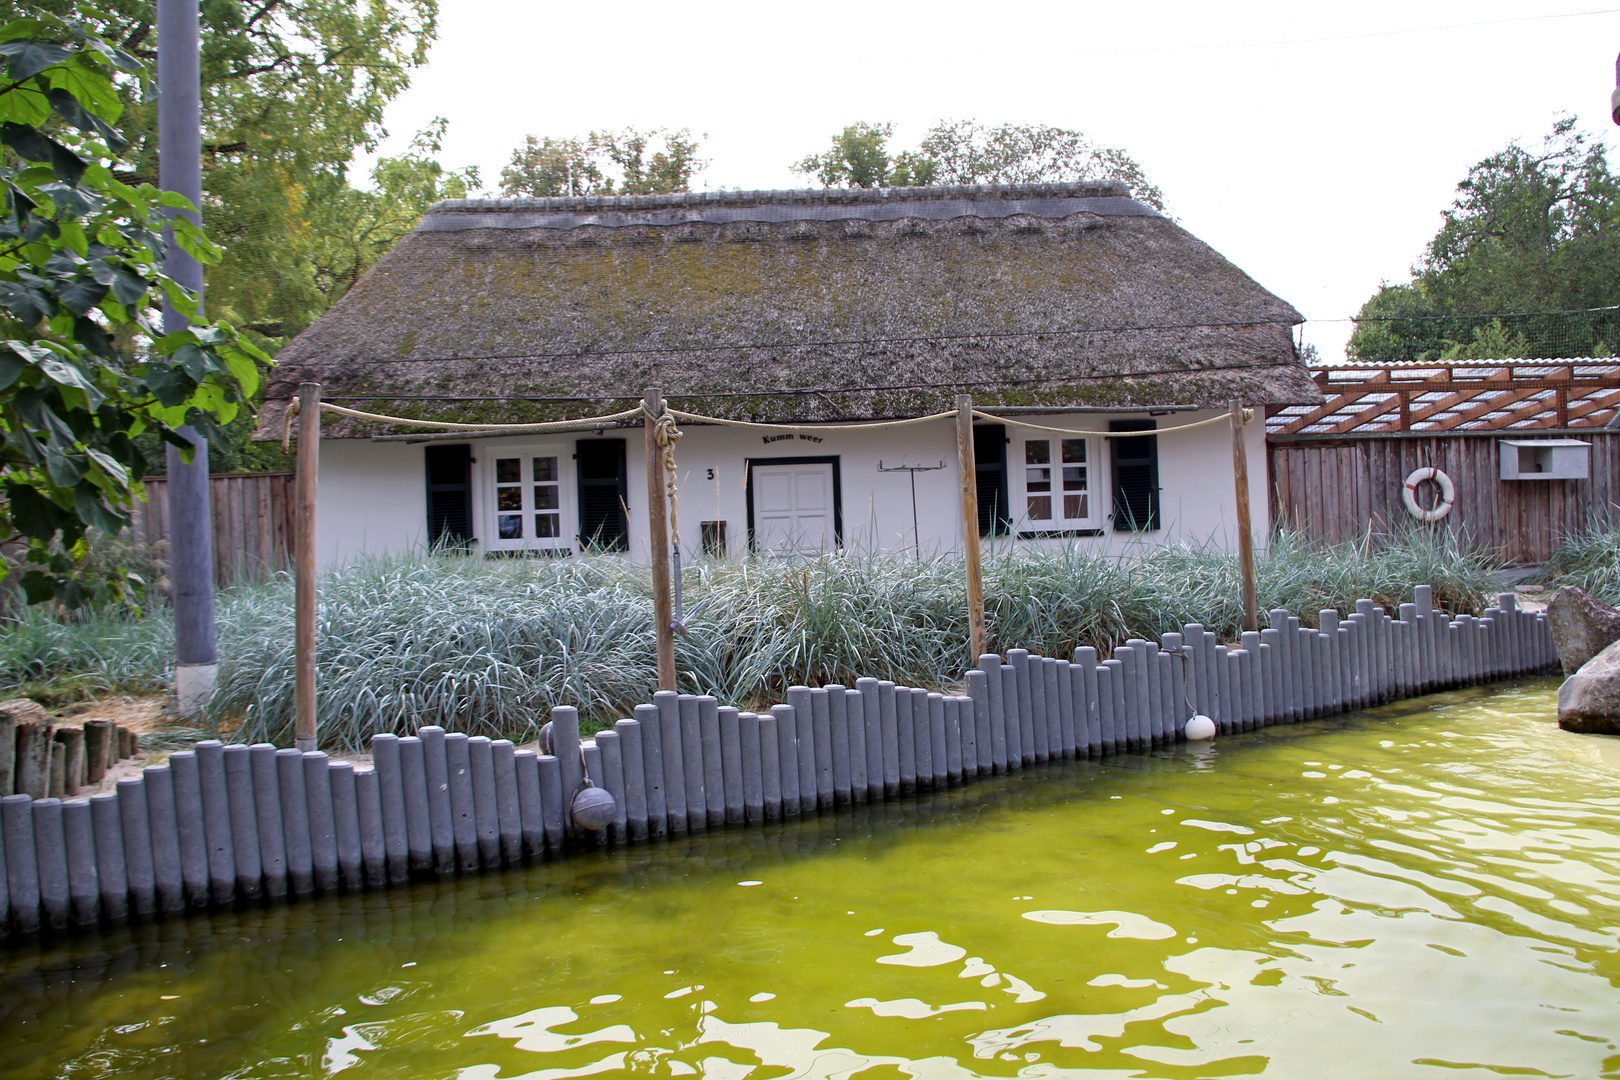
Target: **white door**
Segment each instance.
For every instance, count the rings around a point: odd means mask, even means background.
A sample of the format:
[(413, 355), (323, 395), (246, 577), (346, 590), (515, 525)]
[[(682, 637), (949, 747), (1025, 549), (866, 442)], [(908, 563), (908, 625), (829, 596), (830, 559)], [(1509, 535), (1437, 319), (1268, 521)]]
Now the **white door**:
[(754, 511), (754, 545), (757, 552), (832, 552), (836, 547), (833, 465), (829, 463), (755, 465), (751, 471)]

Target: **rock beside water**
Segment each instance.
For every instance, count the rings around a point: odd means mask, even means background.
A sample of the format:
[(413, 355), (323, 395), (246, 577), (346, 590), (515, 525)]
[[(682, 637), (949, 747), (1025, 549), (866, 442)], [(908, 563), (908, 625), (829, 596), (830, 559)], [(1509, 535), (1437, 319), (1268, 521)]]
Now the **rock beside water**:
[(1571, 732), (1620, 735), (1620, 641), (1615, 641), (1585, 663), (1576, 673), (1565, 680), (1558, 692), (1558, 711), (1560, 727)]
[(1559, 589), (1548, 607), (1547, 617), (1565, 675), (1573, 675), (1608, 646), (1620, 638), (1620, 611), (1595, 599), (1583, 590), (1572, 586), (1564, 586)]

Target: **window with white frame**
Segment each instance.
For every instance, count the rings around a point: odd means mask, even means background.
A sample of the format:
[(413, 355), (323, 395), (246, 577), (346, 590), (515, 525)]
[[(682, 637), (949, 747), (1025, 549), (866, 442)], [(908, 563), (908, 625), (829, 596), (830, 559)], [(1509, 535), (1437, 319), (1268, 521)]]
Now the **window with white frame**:
[(1022, 461), (1022, 500), (1012, 508), (1021, 533), (1060, 532), (1099, 527), (1103, 515), (1098, 497), (1096, 464), (1096, 440), (1083, 436), (1069, 437), (1024, 437), (1018, 451)]
[(487, 520), (492, 523), (485, 547), (491, 550), (571, 550), (572, 511), (563, 480), (563, 466), (567, 459), (566, 454), (550, 449), (489, 451), (492, 507)]

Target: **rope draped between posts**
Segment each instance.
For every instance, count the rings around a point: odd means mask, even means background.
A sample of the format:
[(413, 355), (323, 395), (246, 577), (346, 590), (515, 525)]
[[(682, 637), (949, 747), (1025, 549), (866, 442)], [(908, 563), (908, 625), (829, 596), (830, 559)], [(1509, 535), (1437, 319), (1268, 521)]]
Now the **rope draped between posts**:
[[(321, 410), (352, 418), (396, 425), (433, 428), (452, 431), (485, 432), (505, 432), (514, 434), (554, 432), (611, 425), (637, 417), (643, 411), (640, 405), (612, 414), (555, 421), (517, 424), (474, 424), (393, 416), (348, 408), (323, 401), (319, 403)], [(290, 449), (292, 423), (301, 411), (300, 402), (295, 397), (286, 411), (284, 426), (283, 451)]]
[(808, 431), (849, 431), (889, 429), (920, 424), (942, 419), (953, 418), (957, 415), (955, 411), (943, 412), (920, 417), (894, 420), (847, 423), (776, 423), (745, 421), (693, 413), (667, 408), (667, 413), (685, 422), (711, 424), (757, 430)]
[[(1157, 428), (1147, 431), (1124, 432), (1075, 429), (1035, 424), (1013, 418), (1005, 417), (974, 409), (973, 416), (983, 419), (1036, 431), (1066, 435), (1113, 437), (1129, 437), (1148, 434), (1161, 435), (1218, 424), (1230, 424), (1231, 414), (1224, 412), (1216, 416), (1186, 424)], [(1243, 411), (1243, 421), (1246, 426), (1253, 418), (1254, 410), (1246, 407)]]

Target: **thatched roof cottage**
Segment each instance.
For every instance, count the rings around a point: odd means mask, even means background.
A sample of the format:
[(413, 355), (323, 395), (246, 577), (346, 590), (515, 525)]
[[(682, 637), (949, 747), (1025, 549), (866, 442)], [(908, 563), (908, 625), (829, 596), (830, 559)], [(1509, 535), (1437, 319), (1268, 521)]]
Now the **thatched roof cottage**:
[[(1236, 400), (1255, 406), (1320, 402), (1321, 394), (1297, 356), (1292, 331), (1303, 317), (1197, 238), (1112, 183), (839, 191), (723, 192), (634, 197), (452, 201), (439, 204), (324, 317), (282, 350), (261, 418), (260, 436), (280, 438), (287, 403), (302, 380), (320, 381), (324, 399), (372, 413), (493, 425), (564, 419), (620, 411), (655, 386), (678, 408), (721, 418), (807, 423), (916, 417), (947, 409), (958, 392), (1008, 421), (976, 427), (982, 532), (1035, 542), (1077, 538), (1106, 546), (1126, 537), (1222, 541), (1234, 506), (1226, 428), (1181, 429)], [(537, 436), (455, 435), (327, 417), (321, 454), (321, 558), (460, 538), (492, 551), (575, 551), (587, 542), (644, 553), (647, 527), (641, 432), (599, 430)], [(879, 431), (775, 432), (692, 425), (679, 445), (680, 513), (690, 546), (699, 528), (710, 547), (827, 549), (847, 543), (957, 548), (955, 433), (948, 421)], [(1262, 536), (1266, 503), (1262, 467), (1251, 500)], [(1249, 426), (1252, 458), (1262, 463), (1263, 423)], [(946, 465), (928, 473), (885, 472), (905, 459), (907, 465)], [(1017, 420), (1077, 431), (1074, 437), (1017, 426)]]

